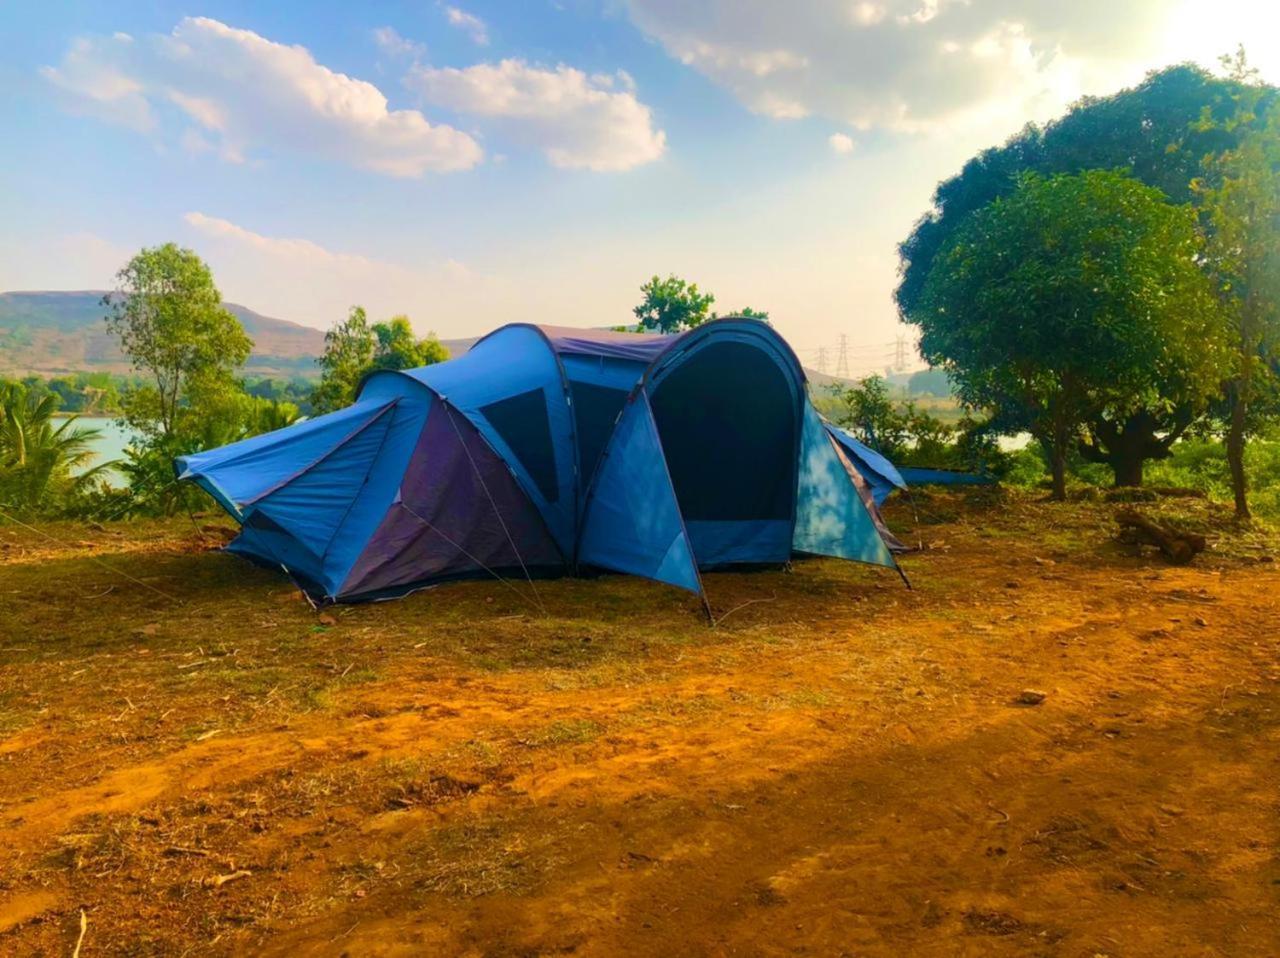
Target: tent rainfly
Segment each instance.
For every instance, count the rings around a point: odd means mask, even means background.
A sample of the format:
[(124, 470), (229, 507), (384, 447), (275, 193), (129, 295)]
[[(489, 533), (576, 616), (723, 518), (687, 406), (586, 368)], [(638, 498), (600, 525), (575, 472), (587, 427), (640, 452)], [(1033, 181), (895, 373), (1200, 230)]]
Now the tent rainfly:
[(551, 576), (601, 569), (644, 576), (697, 593), (707, 603), (699, 571), (746, 565), (785, 563), (798, 554), (831, 556), (898, 569), (872, 497), (902, 481), (888, 461), (867, 462), (839, 431), (824, 422), (808, 399), (803, 371), (793, 352), (771, 327), (754, 319), (713, 320), (683, 334), (664, 336), (511, 324), (490, 333), (460, 358), (414, 370), (372, 372), (351, 407), (267, 434), (176, 460), (177, 475), (206, 489), (242, 526), (228, 550), (287, 573), (317, 601), (356, 601), (395, 596), (450, 578)]

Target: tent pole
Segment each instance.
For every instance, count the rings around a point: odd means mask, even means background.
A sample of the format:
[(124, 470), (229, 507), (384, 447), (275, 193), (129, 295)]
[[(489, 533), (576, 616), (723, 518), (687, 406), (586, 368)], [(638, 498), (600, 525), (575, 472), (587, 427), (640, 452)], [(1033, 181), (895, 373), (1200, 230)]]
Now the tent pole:
[(700, 593), (700, 597), (703, 609), (705, 613), (710, 627), (714, 628), (716, 624), (715, 620), (709, 600), (704, 590)]
[(913, 587), (903, 568), (897, 562), (895, 557), (895, 568), (908, 590), (913, 591)]

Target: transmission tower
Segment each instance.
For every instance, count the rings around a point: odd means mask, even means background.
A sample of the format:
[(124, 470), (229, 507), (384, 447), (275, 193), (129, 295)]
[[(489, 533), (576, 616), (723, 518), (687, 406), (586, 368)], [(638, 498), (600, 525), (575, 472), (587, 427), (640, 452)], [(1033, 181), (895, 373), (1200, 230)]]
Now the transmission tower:
[(850, 378), (847, 350), (847, 336), (842, 333), (839, 340), (838, 355), (835, 370), (835, 376), (846, 379)]
[(906, 338), (901, 334), (897, 336), (896, 343), (894, 368), (895, 372), (903, 372), (906, 367)]
[(817, 354), (816, 364), (818, 372), (825, 374), (827, 373), (827, 347), (818, 347)]

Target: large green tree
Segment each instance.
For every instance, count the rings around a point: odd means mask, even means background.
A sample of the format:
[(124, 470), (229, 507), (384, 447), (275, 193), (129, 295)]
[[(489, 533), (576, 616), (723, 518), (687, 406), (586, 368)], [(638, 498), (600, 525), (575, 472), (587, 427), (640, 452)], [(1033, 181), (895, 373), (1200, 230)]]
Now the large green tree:
[(238, 376), (253, 346), (237, 318), (225, 308), (209, 267), (192, 251), (170, 243), (141, 250), (117, 275), (117, 289), (103, 298), (106, 324), (139, 375), (141, 384), (127, 389), (122, 398), (122, 420), (134, 435), (123, 470), (129, 476), (137, 507), (169, 513), (183, 505), (194, 505), (202, 495), (195, 487), (172, 484), (174, 457), (240, 439), (246, 434), (247, 399)]
[[(1226, 128), (1227, 121), (1238, 112), (1239, 80), (1216, 77), (1197, 66), (1182, 64), (1151, 73), (1141, 84), (1103, 98), (1085, 97), (1066, 114), (1045, 126), (1029, 125), (1001, 146), (985, 149), (969, 160), (958, 174), (938, 184), (930, 207), (899, 247), (901, 279), (894, 295), (901, 313), (908, 315), (917, 307), (935, 257), (971, 214), (1014, 191), (1021, 175), (1030, 171), (1044, 175), (1123, 168), (1143, 183), (1158, 188), (1175, 204), (1192, 200), (1194, 179), (1202, 173), (1203, 156), (1223, 150), (1238, 141), (1241, 131)], [(1260, 107), (1268, 107), (1276, 91), (1267, 88)]]
[(1027, 429), (1043, 444), (1051, 464), (1055, 497), (1064, 497), (1068, 451), (1082, 439), (1091, 439), (1107, 451), (1119, 483), (1141, 480), (1141, 464), (1152, 450), (1105, 433), (1106, 426), (1183, 405), (1196, 412), (1206, 407), (1220, 383), (1228, 358), (1226, 324), (1208, 278), (1197, 264), (1200, 246), (1193, 209), (1169, 204), (1161, 192), (1114, 170), (1046, 178), (1024, 173), (1014, 192), (968, 217), (937, 255), (916, 307), (907, 318), (922, 329), (921, 350), (927, 361), (949, 373), (963, 402), (992, 410), (996, 423), (1007, 429)]
[(225, 309), (209, 268), (194, 252), (170, 243), (140, 251), (117, 273), (117, 289), (105, 297), (106, 324), (137, 371), (147, 377), (148, 385), (132, 391), (126, 399), (126, 418), (137, 431), (169, 441), (181, 435), (184, 410), (190, 412), (195, 395), (205, 398), (239, 388), (235, 375), (248, 357), (253, 344), (234, 315)]
[[(664, 279), (655, 275), (641, 287), (642, 301), (633, 310), (640, 327), (645, 330), (663, 333), (673, 333), (696, 327), (713, 316), (710, 309), (715, 300), (714, 294), (700, 292), (698, 286), (672, 274)], [(756, 314), (764, 318), (768, 314)]]
[(409, 318), (404, 315), (398, 315), (383, 323), (375, 323), (372, 328), (377, 342), (373, 363), (374, 368), (399, 370), (417, 368), (449, 360), (449, 352), (433, 333), (420, 339), (415, 335)]
[(411, 369), (444, 361), (449, 358), (448, 351), (432, 333), (420, 339), (415, 335), (408, 316), (398, 315), (385, 322), (370, 324), (363, 308), (355, 305), (349, 312), (348, 317), (326, 332), (324, 352), (318, 361), (322, 371), (322, 378), (310, 397), (314, 412), (320, 414), (342, 408), (355, 400), (360, 383), (369, 372), (378, 369)]
[(1258, 429), (1262, 406), (1273, 413), (1277, 381), (1277, 359), (1280, 355), (1280, 118), (1275, 110), (1266, 112), (1270, 89), (1261, 84), (1241, 51), (1223, 61), (1237, 87), (1235, 113), (1223, 122), (1206, 116), (1203, 126), (1224, 130), (1231, 138), (1232, 146), (1206, 158), (1206, 177), (1195, 182), (1208, 238), (1206, 260), (1232, 321), (1235, 360), (1225, 392), (1226, 447), (1237, 517), (1250, 518), (1244, 455), (1249, 434)]
[[(1022, 174), (1033, 172), (1048, 176), (1097, 169), (1124, 168), (1141, 182), (1159, 189), (1175, 204), (1191, 201), (1204, 156), (1219, 153), (1238, 144), (1245, 130), (1228, 122), (1237, 113), (1242, 84), (1240, 77), (1216, 77), (1199, 67), (1183, 64), (1149, 74), (1141, 84), (1104, 98), (1083, 98), (1067, 114), (1043, 127), (1030, 124), (1002, 146), (985, 150), (968, 161), (959, 174), (937, 185), (931, 207), (899, 247), (901, 280), (894, 294), (901, 314), (908, 322), (920, 307), (925, 285), (938, 254), (973, 215), (994, 200), (1012, 194)], [(1101, 420), (1080, 448), (1086, 459), (1112, 462), (1112, 447), (1131, 449), (1130, 462), (1140, 464), (1139, 452), (1158, 457), (1166, 454), (1172, 441), (1194, 424), (1192, 410), (1182, 405), (1151, 408), (1123, 421)], [(1275, 100), (1275, 89), (1259, 87), (1258, 110), (1265, 113)]]

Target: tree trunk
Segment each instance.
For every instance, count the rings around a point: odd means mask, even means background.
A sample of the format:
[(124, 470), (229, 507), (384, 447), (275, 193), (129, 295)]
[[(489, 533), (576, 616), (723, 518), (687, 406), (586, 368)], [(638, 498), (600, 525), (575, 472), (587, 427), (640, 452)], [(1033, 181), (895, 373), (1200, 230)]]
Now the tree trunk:
[(1090, 438), (1079, 443), (1079, 452), (1086, 461), (1107, 465), (1113, 471), (1115, 487), (1139, 486), (1143, 484), (1145, 461), (1152, 459), (1160, 460), (1168, 457), (1172, 446), (1194, 422), (1195, 417), (1189, 408), (1181, 407), (1172, 411), (1160, 414), (1141, 409), (1119, 422), (1101, 416), (1090, 422)]
[(1247, 406), (1241, 390), (1236, 388), (1233, 395), (1230, 421), (1227, 438), (1227, 457), (1230, 470), (1235, 504), (1235, 514), (1238, 519), (1246, 520), (1251, 517), (1247, 499), (1247, 482), (1244, 466), (1244, 455), (1246, 440), (1245, 431)]
[(1113, 452), (1111, 459), (1111, 465), (1114, 472), (1114, 486), (1119, 487), (1137, 487), (1142, 485), (1145, 458), (1140, 450), (1123, 446)]
[(1065, 446), (1061, 444), (1056, 444), (1049, 449), (1049, 454), (1052, 478), (1052, 499), (1056, 501), (1066, 501), (1066, 470), (1067, 460)]

